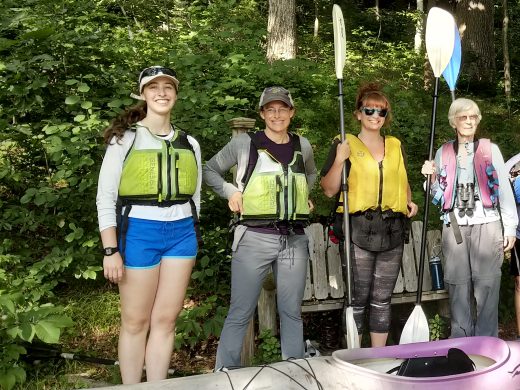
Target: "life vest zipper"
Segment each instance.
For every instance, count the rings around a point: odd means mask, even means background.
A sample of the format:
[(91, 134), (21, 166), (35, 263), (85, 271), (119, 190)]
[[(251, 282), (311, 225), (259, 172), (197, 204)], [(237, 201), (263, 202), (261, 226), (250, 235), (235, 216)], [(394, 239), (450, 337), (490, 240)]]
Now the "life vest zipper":
[(167, 173), (167, 191), (166, 200), (170, 200), (171, 198), (171, 160), (170, 149), (171, 145), (170, 141), (165, 141), (166, 145), (167, 145), (166, 150)]
[(289, 186), (288, 179), (288, 167), (286, 164), (282, 164), (284, 176), (284, 215), (283, 220), (288, 220), (289, 218), (289, 211), (288, 206), (289, 208), (288, 195)]
[(379, 184), (378, 203), (378, 208), (381, 208), (382, 199), (383, 189), (383, 163), (381, 160), (378, 164), (379, 170)]

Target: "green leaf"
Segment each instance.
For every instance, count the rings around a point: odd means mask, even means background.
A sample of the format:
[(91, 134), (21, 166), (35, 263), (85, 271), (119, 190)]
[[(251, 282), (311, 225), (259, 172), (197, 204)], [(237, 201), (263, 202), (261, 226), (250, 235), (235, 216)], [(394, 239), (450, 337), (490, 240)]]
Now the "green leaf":
[(85, 101), (81, 103), (81, 108), (86, 109), (90, 109), (93, 105), (91, 101)]
[(74, 118), (74, 121), (77, 122), (81, 122), (85, 120), (86, 116), (82, 114), (78, 115), (77, 114)]
[(75, 95), (70, 95), (72, 96), (68, 96), (65, 100), (65, 104), (69, 105), (73, 105), (78, 103), (80, 101), (80, 97)]
[(15, 313), (15, 307), (14, 302), (7, 296), (3, 295), (1, 296), (0, 297), (0, 304), (1, 306), (6, 308), (7, 310), (13, 314)]
[(85, 93), (89, 91), (90, 89), (90, 87), (85, 83), (81, 83), (78, 87), (78, 91), (81, 92)]
[(79, 81), (75, 79), (69, 79), (65, 81), (65, 84), (70, 86), (71, 85), (77, 84)]
[(35, 326), (36, 334), (37, 337), (44, 342), (49, 343), (58, 343), (60, 334), (60, 329), (52, 322), (43, 320), (38, 322)]
[(120, 99), (115, 99), (108, 103), (108, 106), (112, 108), (116, 108), (120, 107), (123, 103)]
[(7, 372), (3, 371), (5, 372), (0, 371), (0, 388), (3, 390), (10, 390), (14, 387), (16, 382), (16, 378), (14, 374)]
[(27, 323), (23, 323), (25, 324), (21, 324), (19, 334), (22, 339), (22, 340), (26, 341), (31, 342), (35, 334), (35, 328), (33, 324)]

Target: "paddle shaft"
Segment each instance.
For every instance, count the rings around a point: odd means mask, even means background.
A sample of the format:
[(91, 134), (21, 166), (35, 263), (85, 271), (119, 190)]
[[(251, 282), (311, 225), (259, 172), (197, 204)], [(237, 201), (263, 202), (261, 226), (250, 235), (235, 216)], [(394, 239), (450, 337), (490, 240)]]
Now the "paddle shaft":
[[(342, 172), (341, 185), (341, 189), (343, 197), (343, 231), (344, 235), (343, 252), (345, 261), (342, 264), (344, 278), (347, 291), (346, 292), (347, 302), (348, 306), (352, 306), (351, 265), (350, 236), (349, 216), (348, 209), (348, 193), (347, 170), (347, 161), (344, 161)], [(344, 122), (343, 90), (343, 84), (342, 79), (338, 79), (338, 87), (339, 93), (338, 97), (340, 116), (340, 127), (341, 143), (345, 142), (346, 137), (345, 133)]]
[[(419, 274), (416, 304), (421, 304), (423, 283), (424, 269), (426, 246), (427, 230), (430, 201), (431, 175), (427, 175), (424, 204), (424, 213), (421, 240), (419, 264)], [(438, 95), (439, 77), (436, 77), (434, 88), (430, 135), (428, 160), (431, 161), (433, 157), (435, 130), (435, 126), (437, 106)]]

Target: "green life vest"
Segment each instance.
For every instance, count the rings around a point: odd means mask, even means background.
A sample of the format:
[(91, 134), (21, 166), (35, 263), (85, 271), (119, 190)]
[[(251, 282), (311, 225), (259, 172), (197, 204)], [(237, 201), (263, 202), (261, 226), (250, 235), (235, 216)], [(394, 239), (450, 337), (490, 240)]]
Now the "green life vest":
[(196, 191), (198, 172), (195, 154), (186, 134), (176, 128), (174, 137), (170, 140), (164, 140), (153, 134), (146, 128), (137, 127), (134, 141), (124, 160), (119, 188), (119, 197), (123, 204), (168, 206), (189, 201)]
[(258, 156), (254, 169), (245, 180), (245, 186), (242, 197), (244, 211), (241, 216), (241, 220), (262, 220), (279, 221), (283, 220), (294, 221), (308, 219), (309, 215), (308, 197), (309, 193), (304, 161), (301, 149), (300, 140), (298, 136), (293, 137), (294, 152), (292, 160), (289, 164), (282, 164), (271, 155), (267, 150), (260, 148), (256, 140), (256, 133), (248, 133), (251, 138), (252, 147), (256, 148)]

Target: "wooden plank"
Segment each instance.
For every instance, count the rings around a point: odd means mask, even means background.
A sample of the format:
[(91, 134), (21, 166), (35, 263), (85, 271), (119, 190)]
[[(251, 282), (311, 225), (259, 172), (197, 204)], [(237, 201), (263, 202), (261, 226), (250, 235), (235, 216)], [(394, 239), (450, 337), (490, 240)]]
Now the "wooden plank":
[(278, 333), (277, 320), (276, 297), (276, 289), (269, 289), (262, 288), (259, 298), (257, 307), (258, 313), (259, 332), (267, 329), (271, 330), (272, 334), (275, 335)]
[(326, 262), (325, 243), (323, 239), (323, 226), (318, 223), (314, 223), (306, 228), (307, 234), (312, 237), (313, 241), (312, 251), (310, 253), (312, 269), (312, 278), (315, 298), (320, 299), (326, 299), (329, 295), (329, 289), (327, 277)]
[[(307, 261), (306, 281), (304, 291), (303, 300), (309, 300), (312, 298), (313, 294), (313, 288), (311, 276), (311, 270), (312, 266), (311, 261), (310, 255)], [(309, 252), (309, 254), (312, 253), (314, 246), (314, 237), (310, 234), (308, 232), (305, 228), (305, 232), (309, 240), (308, 248)]]
[(328, 241), (327, 255), (328, 267), (328, 282), (330, 290), (330, 294), (332, 298), (343, 298), (345, 293), (345, 287), (342, 273), (341, 260), (339, 249), (339, 245)]
[(399, 270), (398, 279), (397, 277), (396, 283), (394, 287), (393, 293), (400, 293), (404, 291), (404, 285), (403, 270), (402, 263), (401, 261), (401, 266)]
[(402, 265), (403, 277), (404, 284), (403, 291), (409, 292), (413, 292), (417, 291), (417, 274), (415, 260), (413, 245), (413, 240), (410, 236), (410, 241), (404, 245)]

